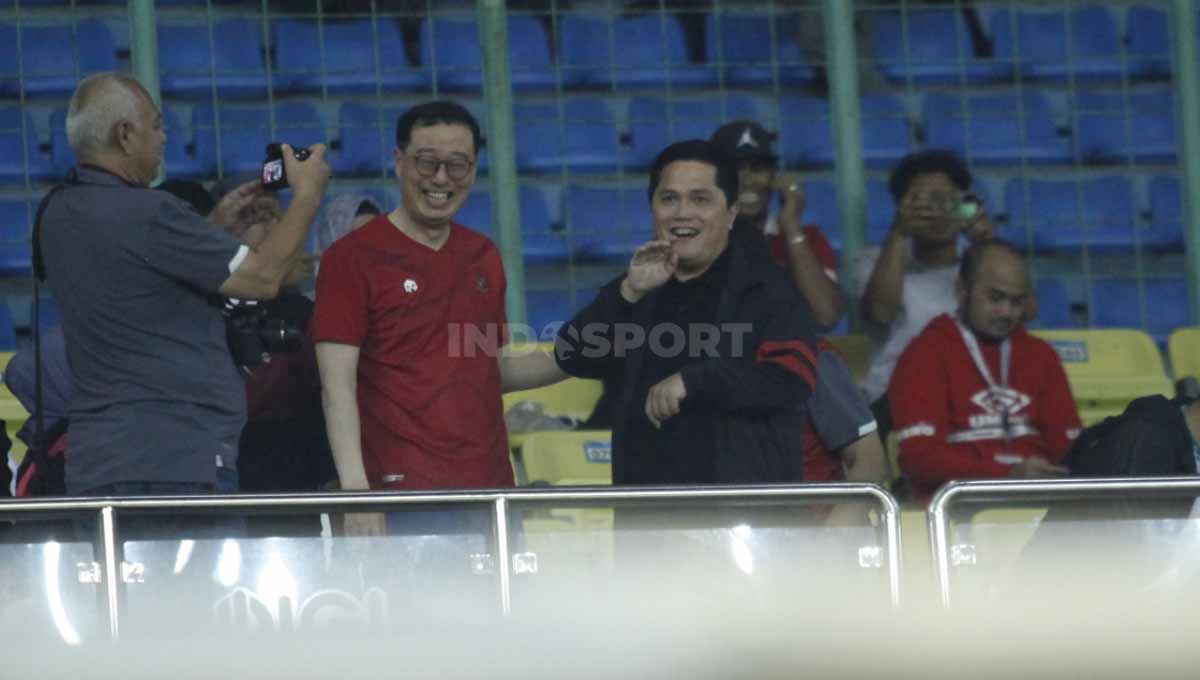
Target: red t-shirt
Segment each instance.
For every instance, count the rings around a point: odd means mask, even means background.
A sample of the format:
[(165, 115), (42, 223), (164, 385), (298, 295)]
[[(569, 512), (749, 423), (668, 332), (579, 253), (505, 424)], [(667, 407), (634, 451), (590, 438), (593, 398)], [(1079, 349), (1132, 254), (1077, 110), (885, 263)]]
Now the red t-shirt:
[(319, 273), (313, 327), (314, 342), (332, 342), (360, 347), (357, 391), (365, 469), (372, 489), (506, 488), (514, 484), (502, 411), (498, 349), (507, 341), (504, 300), (506, 284), (500, 253), (486, 237), (455, 223), (444, 246), (436, 251), (407, 237), (384, 214), (339, 240), (323, 255)]
[[(805, 241), (813, 251), (828, 277), (836, 283), (838, 279), (838, 266), (837, 255), (818, 227), (811, 225), (802, 226), (802, 231), (805, 237)], [(772, 258), (786, 269), (790, 268), (790, 261), (786, 237), (782, 233), (767, 234), (768, 244)]]

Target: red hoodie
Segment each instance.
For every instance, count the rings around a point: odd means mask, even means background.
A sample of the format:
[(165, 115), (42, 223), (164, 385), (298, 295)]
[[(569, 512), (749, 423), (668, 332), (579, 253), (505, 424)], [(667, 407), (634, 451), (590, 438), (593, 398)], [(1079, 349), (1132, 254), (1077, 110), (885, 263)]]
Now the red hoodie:
[[(1011, 335), (1011, 365), (1007, 388), (990, 395), (988, 385), (970, 355), (955, 319), (947, 314), (934, 319), (908, 346), (897, 363), (888, 390), (895, 430), (900, 446), (900, 464), (919, 498), (926, 498), (948, 479), (1007, 477), (1011, 464), (1022, 457), (1040, 456), (1055, 463), (1064, 457), (1082, 425), (1059, 357), (1049, 344), (1020, 328)], [(979, 341), (980, 351), (993, 377), (1000, 380), (1000, 342)], [(1002, 408), (1006, 404), (1009, 410), (1007, 442), (1002, 425)]]

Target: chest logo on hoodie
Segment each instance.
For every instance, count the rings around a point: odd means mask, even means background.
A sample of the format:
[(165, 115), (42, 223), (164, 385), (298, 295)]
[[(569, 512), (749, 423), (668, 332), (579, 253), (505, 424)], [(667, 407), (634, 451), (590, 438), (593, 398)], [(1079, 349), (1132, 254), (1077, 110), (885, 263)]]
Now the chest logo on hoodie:
[(1007, 413), (1010, 417), (1019, 413), (1028, 407), (1032, 399), (1027, 395), (1008, 387), (997, 387), (979, 391), (970, 398), (973, 403), (990, 415), (1000, 416)]

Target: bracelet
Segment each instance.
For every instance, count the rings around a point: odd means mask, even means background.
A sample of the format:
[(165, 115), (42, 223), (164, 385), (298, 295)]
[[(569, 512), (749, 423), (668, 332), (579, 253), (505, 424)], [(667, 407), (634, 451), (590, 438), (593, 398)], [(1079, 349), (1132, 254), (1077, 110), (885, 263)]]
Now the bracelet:
[(806, 242), (806, 235), (802, 233), (797, 235), (790, 238), (788, 242), (789, 246), (792, 246), (802, 244)]

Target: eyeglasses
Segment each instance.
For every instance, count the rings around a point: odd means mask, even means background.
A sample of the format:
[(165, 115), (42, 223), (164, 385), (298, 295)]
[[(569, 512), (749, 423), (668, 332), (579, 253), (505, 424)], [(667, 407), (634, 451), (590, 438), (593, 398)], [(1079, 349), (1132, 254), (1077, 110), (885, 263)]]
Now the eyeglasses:
[(455, 180), (461, 180), (467, 177), (473, 166), (472, 162), (459, 159), (444, 161), (431, 156), (420, 155), (414, 158), (415, 166), (418, 173), (425, 177), (431, 177), (437, 174), (440, 167), (444, 167), (448, 177)]

